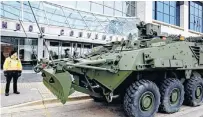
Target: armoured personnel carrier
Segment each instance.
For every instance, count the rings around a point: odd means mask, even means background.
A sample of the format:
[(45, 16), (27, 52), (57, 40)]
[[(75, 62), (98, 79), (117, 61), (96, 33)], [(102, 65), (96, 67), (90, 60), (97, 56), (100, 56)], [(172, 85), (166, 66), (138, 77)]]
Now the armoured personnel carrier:
[(202, 104), (203, 100), (203, 37), (191, 37), (185, 38), (182, 36), (172, 35), (166, 36), (160, 35), (160, 26), (141, 22), (137, 27), (139, 31), (138, 39), (132, 38), (125, 40), (109, 43), (103, 46), (97, 47), (92, 49), (92, 52), (80, 58), (74, 57), (58, 60), (49, 61), (51, 60), (42, 59), (35, 68), (35, 72), (42, 72), (43, 82), (48, 89), (64, 104), (67, 100), (69, 95), (76, 91), (82, 92), (90, 95), (94, 100), (98, 100), (102, 99), (111, 102), (117, 98), (122, 102), (124, 110), (127, 116), (132, 117), (151, 117), (159, 110), (166, 113), (173, 113), (178, 111), (183, 103), (192, 106), (198, 106)]

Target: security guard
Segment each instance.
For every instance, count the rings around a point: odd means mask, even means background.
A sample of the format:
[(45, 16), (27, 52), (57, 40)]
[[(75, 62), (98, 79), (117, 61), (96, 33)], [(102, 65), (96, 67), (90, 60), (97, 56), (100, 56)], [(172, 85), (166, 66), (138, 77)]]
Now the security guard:
[(19, 94), (21, 93), (17, 91), (17, 81), (19, 76), (20, 78), (22, 70), (22, 65), (20, 59), (18, 59), (17, 52), (15, 51), (13, 51), (9, 54), (11, 55), (7, 58), (6, 59), (3, 66), (4, 74), (6, 78), (7, 83), (6, 81), (5, 97), (6, 96), (10, 95), (9, 94), (9, 91), (10, 83), (13, 77), (13, 90), (15, 94)]

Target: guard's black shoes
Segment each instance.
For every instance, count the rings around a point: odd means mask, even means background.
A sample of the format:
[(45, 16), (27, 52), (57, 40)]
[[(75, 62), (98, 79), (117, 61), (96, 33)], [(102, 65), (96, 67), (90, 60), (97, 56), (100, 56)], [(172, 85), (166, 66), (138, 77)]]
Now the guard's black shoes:
[(9, 93), (5, 93), (5, 96), (9, 96)]
[(13, 92), (16, 94), (20, 94), (20, 92), (16, 91), (17, 92)]

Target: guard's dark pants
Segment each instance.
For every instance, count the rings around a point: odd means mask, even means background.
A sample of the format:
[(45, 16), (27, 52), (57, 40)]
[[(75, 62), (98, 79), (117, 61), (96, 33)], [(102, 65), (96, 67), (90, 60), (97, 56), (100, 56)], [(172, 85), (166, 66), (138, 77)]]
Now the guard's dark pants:
[(17, 92), (17, 84), (18, 76), (18, 72), (16, 71), (8, 71), (7, 74), (6, 79), (7, 83), (6, 81), (6, 86), (5, 93), (9, 93), (10, 83), (13, 77), (13, 91), (16, 92)]

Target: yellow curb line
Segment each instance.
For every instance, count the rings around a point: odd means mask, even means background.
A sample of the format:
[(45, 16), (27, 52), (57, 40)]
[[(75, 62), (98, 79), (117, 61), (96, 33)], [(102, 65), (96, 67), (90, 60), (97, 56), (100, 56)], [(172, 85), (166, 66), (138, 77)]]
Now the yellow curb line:
[[(30, 106), (34, 106), (43, 104), (43, 100), (44, 102), (44, 104), (61, 103), (60, 102), (58, 99), (54, 98), (50, 98), (50, 99), (41, 100), (29, 102), (21, 104), (10, 106), (6, 107), (2, 107), (2, 109), (16, 108), (21, 107)], [(83, 100), (87, 99), (91, 99), (90, 96), (79, 96), (77, 97), (72, 97), (68, 98), (67, 102), (74, 101)]]
[(3, 94), (5, 89), (3, 87), (2, 89), (1, 87), (0, 94)]

